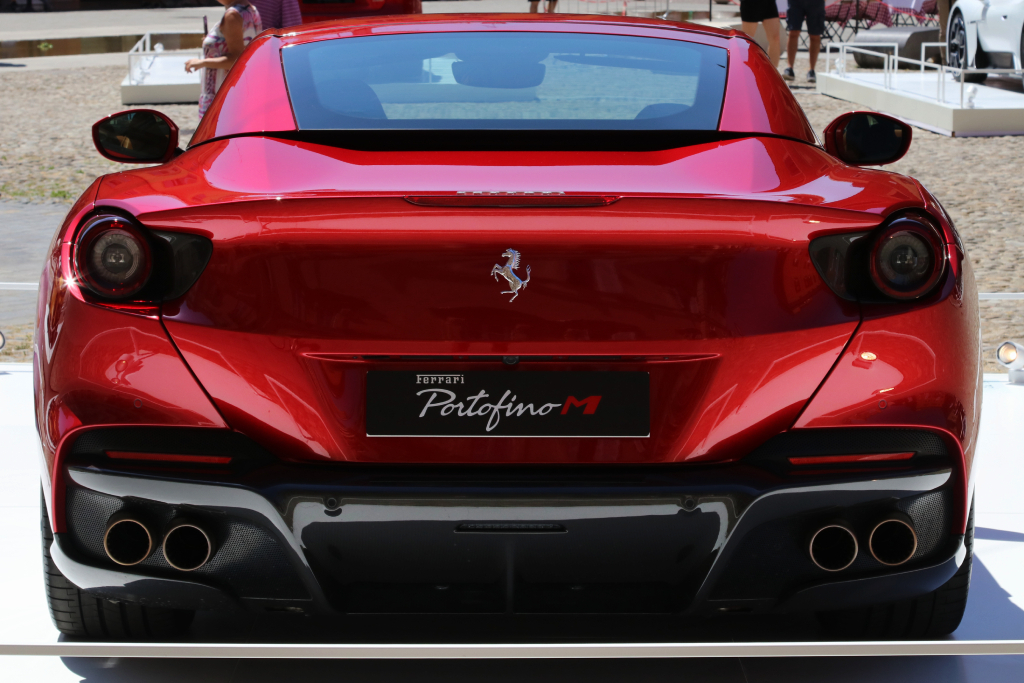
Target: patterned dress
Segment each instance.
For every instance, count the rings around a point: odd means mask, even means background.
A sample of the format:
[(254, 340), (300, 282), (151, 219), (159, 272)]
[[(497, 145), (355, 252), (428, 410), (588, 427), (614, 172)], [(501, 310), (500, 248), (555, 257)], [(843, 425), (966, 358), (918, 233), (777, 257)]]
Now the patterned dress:
[[(202, 90), (199, 103), (199, 117), (203, 117), (228, 74), (228, 69), (203, 68), (201, 78)], [(243, 18), (243, 41), (246, 46), (262, 31), (261, 18), (255, 6), (246, 3), (232, 5), (225, 10), (225, 16), (230, 12), (236, 12)], [(221, 29), (223, 19), (210, 30), (203, 42), (203, 59), (227, 56), (228, 52), (227, 43)]]

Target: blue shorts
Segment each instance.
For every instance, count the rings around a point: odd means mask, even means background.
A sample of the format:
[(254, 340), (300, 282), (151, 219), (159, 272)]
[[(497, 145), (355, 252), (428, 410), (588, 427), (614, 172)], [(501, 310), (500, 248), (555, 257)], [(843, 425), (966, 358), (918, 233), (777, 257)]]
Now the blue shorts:
[(825, 15), (825, 0), (789, 0), (787, 15), (787, 27), (789, 31), (800, 31), (806, 19), (808, 34), (812, 36), (820, 36), (824, 33)]

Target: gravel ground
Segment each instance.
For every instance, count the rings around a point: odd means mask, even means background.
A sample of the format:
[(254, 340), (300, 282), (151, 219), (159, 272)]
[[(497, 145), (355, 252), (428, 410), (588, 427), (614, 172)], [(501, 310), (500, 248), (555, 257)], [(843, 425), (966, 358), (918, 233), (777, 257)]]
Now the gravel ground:
[(11, 362), (32, 362), (32, 340), (35, 327), (31, 324), (23, 324), (10, 327), (4, 327), (3, 332), (6, 342), (0, 353), (0, 363)]
[[(44, 71), (0, 70), (0, 147), (0, 195), (7, 198), (71, 203), (97, 176), (124, 168), (105, 159), (96, 152), (91, 139), (91, 125), (105, 116), (127, 108), (120, 101), (120, 84), (126, 72), (126, 66)], [(182, 139), (186, 142), (198, 124), (197, 105), (156, 105), (151, 107), (169, 115), (180, 126)]]
[[(0, 193), (4, 198), (33, 203), (48, 202), (69, 204), (97, 175), (117, 170), (118, 165), (101, 158), (91, 144), (90, 127), (97, 119), (120, 110), (119, 85), (125, 71), (123, 67), (100, 67), (62, 70), (25, 72), (0, 69), (0, 180)], [(1019, 163), (1024, 157), (1024, 137), (952, 138), (916, 129), (908, 157), (888, 168), (917, 177), (940, 199), (953, 218), (964, 239), (973, 262), (981, 292), (1024, 292), (1024, 268), (1015, 267), (1024, 243), (1024, 228), (1019, 217), (1024, 215), (1024, 194), (1021, 190)], [(1024, 339), (1024, 302), (994, 301), (982, 303), (983, 335), (988, 360), (999, 341), (1009, 338)], [(807, 70), (806, 55), (801, 55), (795, 68), (800, 77), (793, 91), (818, 133), (837, 115), (856, 107), (850, 103), (818, 95), (801, 80)], [(168, 114), (181, 127), (183, 140), (187, 140), (198, 124), (196, 105), (164, 105), (154, 107)], [(989, 359), (986, 371), (997, 371), (1001, 368)]]

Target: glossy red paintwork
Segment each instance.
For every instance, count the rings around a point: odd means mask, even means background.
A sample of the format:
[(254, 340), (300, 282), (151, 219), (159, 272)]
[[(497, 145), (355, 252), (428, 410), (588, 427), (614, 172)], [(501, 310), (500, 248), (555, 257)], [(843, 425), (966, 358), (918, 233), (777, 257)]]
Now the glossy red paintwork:
[(281, 40), (276, 36), (264, 33), (250, 44), (229, 73), (194, 134), (189, 145), (195, 145), (212, 138), (251, 132), (282, 131), (292, 131), (297, 128), (285, 85), (280, 54)]
[[(909, 425), (933, 428), (946, 436), (954, 449), (962, 452), (960, 485), (961, 518), (956, 521), (961, 534), (966, 523), (966, 503), (972, 489), (970, 477), (980, 424), (983, 376), (979, 330), (978, 302), (976, 296), (958, 297), (956, 282), (949, 280), (937, 301), (892, 315), (891, 306), (877, 306), (866, 309), (863, 323), (829, 377), (796, 422), (794, 428), (815, 428), (852, 425), (879, 426)], [(962, 289), (974, 293), (976, 289), (969, 260), (961, 256)]]
[[(730, 82), (722, 128), (766, 134), (655, 152), (365, 152), (267, 136), (223, 137), (245, 132), (294, 129), (279, 65), (280, 46), (292, 42), (415, 30), (478, 30), (479, 17), (396, 18), (317, 25), (283, 38), (263, 37), (244, 55), (186, 153), (166, 164), (107, 176), (81, 199), (58, 236), (42, 280), (37, 354), (37, 406), (50, 474), (73, 430), (139, 422), (231, 428), (245, 433), (284, 460), (338, 462), (609, 463), (720, 462), (738, 458), (780, 430), (875, 424), (921, 426), (945, 433), (962, 460), (961, 514), (965, 515), (980, 402), (976, 288), (950, 224), (942, 225), (955, 256), (941, 291), (921, 302), (867, 308), (842, 300), (828, 289), (809, 261), (808, 243), (821, 234), (870, 230), (895, 211), (919, 207), (948, 222), (939, 204), (912, 178), (844, 165), (815, 144), (803, 116), (786, 116), (793, 98), (745, 38), (715, 30), (694, 31), (648, 20), (498, 17), (492, 22), (502, 30), (608, 31), (716, 42), (731, 49)], [(418, 363), (425, 369), (490, 368), (479, 356), (520, 355), (520, 369), (646, 369), (652, 378), (652, 431), (650, 439), (369, 439), (363, 427), (365, 370), (411, 366), (394, 356), (447, 357)], [(145, 315), (88, 304), (72, 282), (57, 284), (75, 228), (93, 205), (131, 213), (146, 227), (203, 234), (214, 242), (213, 258), (187, 295)], [(404, 198), (475, 192), (563, 192), (568, 196), (621, 197), (606, 206), (568, 207), (416, 206)], [(511, 306), (487, 272), (509, 246), (519, 249), (534, 275), (528, 291)], [(873, 369), (859, 367), (856, 353), (869, 347), (878, 356)], [(876, 407), (885, 375), (894, 377), (886, 410)], [(139, 368), (121, 383), (116, 364), (124, 359)], [(97, 334), (105, 335), (103, 352), (87, 347)], [(148, 415), (133, 407), (139, 396)]]
[[(856, 308), (836, 298), (817, 276), (806, 257), (807, 234), (825, 229), (846, 231), (875, 224), (877, 218), (822, 211), (811, 224), (804, 209), (773, 208), (770, 222), (759, 205), (733, 206), (712, 231), (705, 230), (706, 216), (720, 210), (713, 200), (624, 199), (609, 207), (563, 211), (547, 209), (456, 210), (414, 207), (397, 198), (274, 202), (251, 209), (260, 217), (258, 226), (238, 219), (230, 210), (205, 212), (205, 225), (212, 226), (215, 256), (200, 281), (179, 304), (165, 306), (164, 319), (173, 338), (232, 426), (265, 439), (292, 458), (409, 462), (607, 461), (638, 462), (733, 458), (791, 422), (847, 342), (858, 319)], [(651, 439), (595, 442), (590, 440), (534, 440), (527, 455), (525, 442), (508, 439), (485, 448), (471, 440), (383, 441), (362, 435), (362, 377), (367, 369), (394, 365), (351, 361), (354, 355), (463, 356), (518, 355), (524, 368), (529, 356), (572, 355), (685, 356), (690, 360), (649, 362), (655, 415)], [(531, 302), (514, 308), (492, 291), (473, 264), (489, 264), (511, 242), (527, 256), (540, 286), (531, 290)], [(144, 216), (151, 225), (186, 227), (169, 212)], [(722, 289), (718, 282), (755, 278), (767, 285), (750, 292), (741, 285)], [(598, 369), (600, 364), (545, 364), (537, 367), (556, 369)], [(454, 363), (446, 370), (469, 369), (466, 363)]]
[[(62, 240), (53, 244), (41, 280), (34, 353), (36, 415), (43, 453), (44, 489), (57, 485), (56, 495), (50, 495), (55, 526), (59, 531), (63, 523), (60, 466), (63, 445), (74, 431), (91, 426), (117, 424), (223, 427), (227, 426), (188, 370), (157, 317), (128, 315), (87, 303), (70, 275), (70, 244)], [(68, 236), (76, 225), (93, 207), (89, 191), (73, 209), (58, 236)]]
[(801, 108), (761, 48), (743, 36), (735, 36), (727, 44), (730, 57), (727, 85), (719, 127), (720, 131), (769, 133), (800, 140), (816, 143), (816, 137)]
[(352, 17), (375, 16), (406, 14), (422, 14), (422, 5), (421, 0), (354, 0), (350, 2), (300, 2), (300, 8), (304, 23), (328, 21)]
[(258, 137), (243, 137), (204, 144), (164, 166), (128, 171), (105, 179), (102, 200), (138, 215), (155, 211), (283, 197), (338, 197), (381, 196), (400, 197), (432, 193), (454, 195), (459, 191), (500, 191), (563, 192), (582, 195), (649, 196), (744, 199), (840, 209), (883, 215), (899, 209), (923, 205), (921, 185), (904, 176), (843, 165), (816, 146), (771, 138), (746, 138), (654, 152), (373, 152), (348, 150), (305, 142)]
[(762, 51), (743, 34), (700, 26), (637, 18), (560, 15), (477, 15), (429, 15), (381, 17), (371, 21), (355, 19), (314, 25), (307, 29), (280, 37), (266, 35), (254, 41), (229, 75), (192, 139), (191, 147), (218, 137), (257, 132), (295, 130), (296, 125), (289, 106), (280, 58), (280, 48), (308, 42), (358, 36), (422, 32), (478, 31), (548, 31), (613, 34), (683, 40), (726, 48), (730, 51), (729, 71), (719, 130), (733, 132), (773, 134), (816, 143), (814, 133), (790, 91)]

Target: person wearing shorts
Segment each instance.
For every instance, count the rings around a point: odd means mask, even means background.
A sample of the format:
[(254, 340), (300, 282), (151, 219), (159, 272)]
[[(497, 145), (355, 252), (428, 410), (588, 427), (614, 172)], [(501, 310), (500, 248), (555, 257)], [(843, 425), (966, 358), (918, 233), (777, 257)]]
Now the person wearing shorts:
[(787, 49), (787, 58), (788, 66), (783, 72), (783, 78), (788, 81), (795, 80), (794, 66), (797, 52), (800, 34), (805, 20), (809, 37), (809, 55), (810, 69), (807, 75), (808, 82), (816, 83), (816, 75), (815, 70), (821, 44), (821, 37), (824, 31), (825, 19), (825, 0), (789, 0), (787, 15), (788, 40)]
[(743, 32), (753, 38), (756, 33), (758, 23), (763, 23), (768, 43), (768, 56), (773, 65), (777, 68), (781, 51), (780, 36), (780, 23), (776, 0), (740, 0), (740, 12)]

